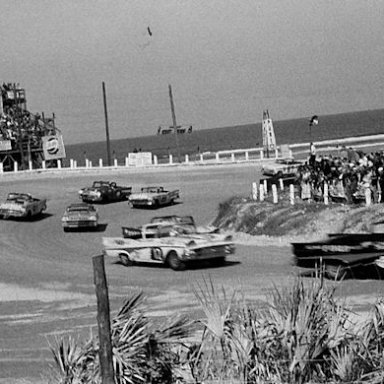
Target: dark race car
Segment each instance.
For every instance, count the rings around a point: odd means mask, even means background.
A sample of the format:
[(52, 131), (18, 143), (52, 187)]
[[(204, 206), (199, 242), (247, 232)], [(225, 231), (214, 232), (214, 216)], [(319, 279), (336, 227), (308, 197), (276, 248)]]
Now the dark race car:
[(132, 191), (132, 187), (120, 186), (115, 183), (117, 182), (101, 181), (94, 181), (91, 187), (86, 187), (81, 189), (78, 193), (83, 202), (96, 203), (104, 203), (120, 201), (128, 200), (128, 198)]

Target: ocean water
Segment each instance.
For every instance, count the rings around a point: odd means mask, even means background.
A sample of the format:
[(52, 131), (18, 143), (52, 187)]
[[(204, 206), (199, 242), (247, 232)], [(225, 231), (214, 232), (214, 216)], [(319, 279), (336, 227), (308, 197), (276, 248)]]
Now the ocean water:
[[(213, 152), (221, 150), (254, 148), (262, 146), (262, 121), (254, 124), (209, 129), (194, 131), (190, 134), (168, 135), (157, 135), (123, 139), (110, 141), (111, 157), (116, 157), (120, 164), (124, 162), (125, 156), (136, 149), (143, 152), (150, 151), (160, 159), (172, 154), (176, 160), (178, 155), (195, 155), (199, 152)], [(384, 133), (384, 109), (380, 109), (322, 116), (319, 116), (319, 124), (310, 128), (308, 118), (278, 121), (273, 121), (277, 144), (289, 144), (323, 140), (379, 134)], [(107, 147), (106, 142), (94, 142), (66, 146), (67, 158), (65, 162), (69, 163), (69, 159), (76, 159), (79, 166), (84, 165), (86, 157), (96, 165), (101, 157), (107, 163)]]

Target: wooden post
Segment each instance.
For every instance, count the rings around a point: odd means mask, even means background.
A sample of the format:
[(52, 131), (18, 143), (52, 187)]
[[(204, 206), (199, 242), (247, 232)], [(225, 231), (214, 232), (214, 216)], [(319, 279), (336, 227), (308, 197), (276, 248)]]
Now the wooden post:
[(110, 318), (110, 311), (108, 293), (108, 289), (105, 272), (104, 261), (104, 255), (99, 255), (92, 258), (93, 262), (94, 276), (94, 283), (96, 288), (97, 304), (97, 319), (99, 335), (99, 355), (102, 384), (114, 384), (113, 360), (112, 357), (111, 331)]
[(268, 186), (267, 181), (268, 180), (264, 179), (264, 193), (267, 194), (268, 192)]

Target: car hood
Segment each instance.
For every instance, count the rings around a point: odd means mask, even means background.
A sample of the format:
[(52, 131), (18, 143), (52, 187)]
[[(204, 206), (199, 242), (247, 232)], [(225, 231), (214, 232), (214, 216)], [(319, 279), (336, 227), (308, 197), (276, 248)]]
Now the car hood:
[(132, 193), (129, 197), (129, 199), (140, 200), (145, 200), (152, 199), (157, 194), (149, 193)]

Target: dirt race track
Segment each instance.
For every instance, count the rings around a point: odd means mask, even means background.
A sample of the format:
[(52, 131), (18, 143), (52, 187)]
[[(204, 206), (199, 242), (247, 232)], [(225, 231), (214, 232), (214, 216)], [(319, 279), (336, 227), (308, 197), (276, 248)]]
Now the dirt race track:
[[(138, 226), (147, 222), (154, 216), (170, 214), (192, 214), (199, 225), (207, 224), (215, 217), (219, 203), (234, 195), (248, 197), (251, 192), (251, 184), (261, 175), (254, 164), (243, 165), (175, 168), (166, 170), (124, 171), (111, 171), (106, 174), (31, 176), (14, 179), (6, 177), (0, 180), (0, 198), (4, 199), (8, 192), (28, 192), (38, 197), (48, 198), (48, 208), (43, 218), (32, 222), (5, 220), (0, 221), (0, 298), (1, 302), (0, 325), (0, 383), (25, 382), (43, 382), (51, 359), (47, 343), (55, 335), (73, 331), (80, 335), (89, 335), (90, 329), (96, 330), (96, 300), (93, 280), (92, 257), (102, 252), (101, 237), (106, 236), (120, 236), (122, 225)], [(237, 236), (237, 253), (228, 258), (226, 265), (221, 267), (202, 267), (180, 272), (154, 266), (125, 267), (106, 259), (106, 269), (112, 311), (117, 311), (125, 296), (138, 290), (143, 291), (147, 297), (148, 313), (154, 316), (164, 316), (177, 312), (183, 312), (196, 315), (197, 302), (191, 289), (210, 279), (219, 287), (223, 286), (229, 291), (240, 289), (250, 301), (264, 300), (269, 290), (275, 285), (279, 287), (289, 284), (299, 271), (292, 265), (292, 254), (289, 246), (279, 241), (267, 242)], [(79, 201), (77, 193), (80, 188), (91, 184), (95, 180), (110, 180), (122, 185), (132, 186), (134, 190), (146, 185), (163, 185), (167, 189), (181, 189), (181, 200), (179, 204), (154, 211), (129, 208), (127, 202), (98, 205), (101, 227), (98, 232), (74, 232), (64, 233), (60, 220), (66, 206), (70, 203)], [(382, 280), (348, 280), (340, 283), (337, 291), (357, 311), (363, 312), (383, 294)]]

